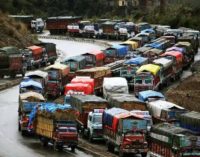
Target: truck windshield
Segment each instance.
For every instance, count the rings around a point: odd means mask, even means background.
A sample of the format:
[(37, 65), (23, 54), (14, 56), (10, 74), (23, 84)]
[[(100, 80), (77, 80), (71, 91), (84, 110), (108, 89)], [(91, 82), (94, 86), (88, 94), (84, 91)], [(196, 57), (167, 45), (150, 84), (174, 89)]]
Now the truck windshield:
[(70, 71), (75, 72), (78, 68), (78, 64), (75, 62), (69, 62), (68, 64), (70, 67)]
[(76, 132), (78, 130), (74, 127), (59, 127), (57, 131), (62, 132)]
[(50, 71), (48, 73), (48, 80), (58, 80), (59, 76), (59, 75), (58, 71), (54, 70)]
[(102, 123), (102, 115), (95, 115), (93, 118), (93, 123)]
[(123, 127), (122, 125), (123, 129), (123, 133), (126, 133), (127, 131), (138, 130), (146, 130), (147, 128), (147, 121), (145, 120), (128, 119), (124, 119), (122, 123)]

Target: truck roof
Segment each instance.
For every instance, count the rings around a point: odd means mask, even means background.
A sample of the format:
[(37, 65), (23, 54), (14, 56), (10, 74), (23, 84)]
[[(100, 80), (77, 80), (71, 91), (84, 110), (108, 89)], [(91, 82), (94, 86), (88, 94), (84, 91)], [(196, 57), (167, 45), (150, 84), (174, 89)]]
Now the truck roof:
[(37, 99), (41, 101), (45, 101), (45, 98), (43, 97), (44, 96), (39, 93), (31, 91), (28, 92), (24, 93), (23, 93), (19, 95), (19, 96), (21, 100), (26, 100), (30, 98), (32, 98)]

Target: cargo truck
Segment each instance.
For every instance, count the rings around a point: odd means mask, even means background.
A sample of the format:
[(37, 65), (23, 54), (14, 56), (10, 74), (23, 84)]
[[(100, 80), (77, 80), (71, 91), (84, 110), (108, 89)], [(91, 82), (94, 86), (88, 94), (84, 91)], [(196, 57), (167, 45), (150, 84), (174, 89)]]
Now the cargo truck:
[(144, 130), (147, 130), (147, 122), (144, 117), (138, 117), (137, 114), (133, 114), (130, 112), (126, 110), (119, 108), (110, 108), (112, 109), (105, 110), (103, 114), (103, 133), (104, 137), (106, 140), (106, 144), (109, 151), (114, 151), (119, 152), (119, 156), (123, 156), (127, 153), (132, 153), (136, 154), (141, 153), (142, 157), (146, 157), (148, 149), (148, 147)]
[(4, 47), (0, 49), (0, 78), (2, 78), (6, 75), (8, 75), (13, 78), (15, 78), (16, 74), (22, 74), (22, 76), (24, 76), (27, 68), (25, 63), (24, 62), (22, 55), (19, 50), (15, 47)]
[(47, 146), (49, 144), (47, 143), (52, 143), (55, 150), (56, 149), (61, 150), (66, 146), (71, 148), (71, 151), (74, 151), (78, 144), (78, 135), (75, 120), (78, 115), (78, 112), (69, 105), (65, 104), (65, 105), (56, 104), (52, 103), (41, 103), (31, 111), (30, 118), (29, 127), (33, 129), (33, 131), (37, 134), (43, 145), (43, 146)]
[(79, 131), (85, 136), (89, 138), (90, 142), (91, 141), (98, 139), (103, 139), (102, 120), (102, 118), (103, 110), (107, 108), (108, 105), (106, 100), (101, 98), (94, 95), (71, 95), (70, 102), (70, 104), (80, 112), (80, 115), (78, 116), (76, 120), (77, 122)]
[(35, 92), (29, 91), (31, 92), (27, 92), (19, 95), (19, 99), (18, 114), (18, 130), (21, 131), (21, 134), (24, 135), (27, 133), (30, 133), (28, 128), (29, 118), (30, 113), (34, 107), (38, 105), (38, 103), (46, 101), (45, 100), (45, 98), (40, 94)]

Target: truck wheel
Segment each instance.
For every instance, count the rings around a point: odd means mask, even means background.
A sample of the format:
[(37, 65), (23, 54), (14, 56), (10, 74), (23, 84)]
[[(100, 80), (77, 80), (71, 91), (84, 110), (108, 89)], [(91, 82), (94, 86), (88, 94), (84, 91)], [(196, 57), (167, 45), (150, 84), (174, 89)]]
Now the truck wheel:
[(19, 122), (18, 125), (18, 131), (21, 131), (21, 126)]
[(142, 157), (146, 157), (147, 155), (147, 153), (141, 153), (141, 155)]
[(42, 140), (42, 143), (43, 147), (47, 147), (48, 143), (48, 141), (44, 140)]
[(16, 74), (14, 73), (10, 75), (11, 78), (15, 78), (16, 76)]
[(75, 148), (77, 148), (75, 146), (71, 146), (71, 152), (75, 152)]
[(21, 131), (21, 135), (24, 136), (26, 135), (26, 131), (22, 130)]
[(124, 155), (125, 154), (121, 151), (119, 151), (119, 157), (123, 157)]
[(110, 152), (114, 152), (114, 146), (112, 145), (108, 142), (106, 143), (107, 145), (107, 150)]
[(64, 150), (63, 149), (63, 145), (57, 145), (57, 149), (60, 151)]

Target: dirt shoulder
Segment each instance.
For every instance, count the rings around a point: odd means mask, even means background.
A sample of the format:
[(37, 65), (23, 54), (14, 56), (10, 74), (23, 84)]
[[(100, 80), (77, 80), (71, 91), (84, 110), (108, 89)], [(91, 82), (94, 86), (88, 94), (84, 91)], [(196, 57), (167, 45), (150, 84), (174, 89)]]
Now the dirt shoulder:
[(200, 106), (199, 108), (200, 100), (200, 73), (194, 73), (193, 75), (187, 78), (182, 81), (175, 87), (170, 88), (166, 93), (166, 97), (168, 101), (174, 102), (174, 103), (183, 107), (189, 110), (192, 110), (200, 112)]
[(1, 91), (14, 86), (19, 84), (22, 78), (16, 78), (14, 79), (0, 79), (0, 91)]

